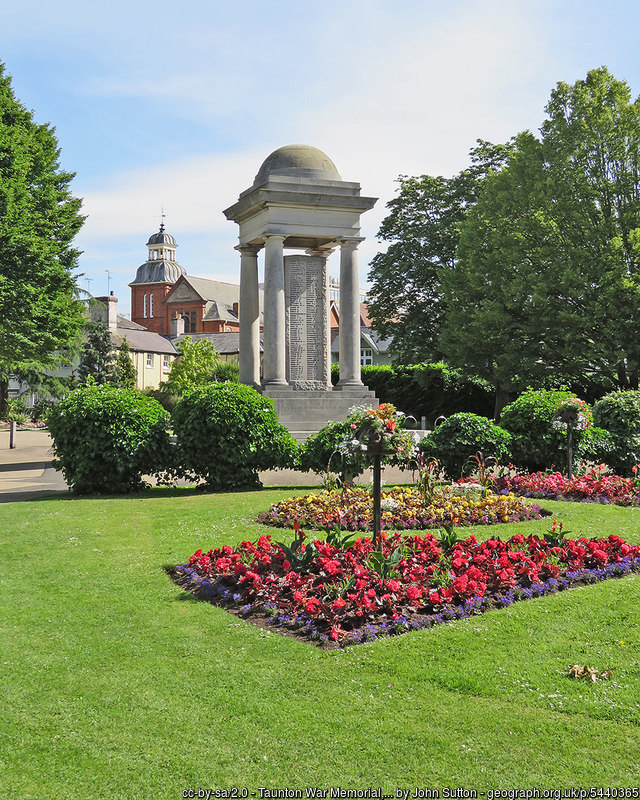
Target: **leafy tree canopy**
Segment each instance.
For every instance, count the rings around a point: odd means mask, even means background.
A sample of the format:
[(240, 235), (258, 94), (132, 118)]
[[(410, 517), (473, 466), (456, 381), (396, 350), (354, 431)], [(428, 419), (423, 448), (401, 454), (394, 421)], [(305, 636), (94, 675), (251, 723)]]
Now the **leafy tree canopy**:
[(521, 390), (531, 383), (543, 384), (551, 375), (561, 375), (569, 380), (590, 374), (616, 376), (620, 385), (637, 385), (640, 360), (640, 276), (638, 265), (640, 234), (640, 103), (631, 101), (628, 87), (603, 68), (591, 72), (572, 87), (560, 83), (552, 94), (540, 139), (527, 132), (519, 135), (505, 168), (486, 180), (482, 193), (461, 224), (457, 268), (442, 275), (447, 313), (440, 342), (448, 360), (457, 366), (470, 368), (497, 386), (497, 414), (509, 389)]
[(60, 169), (58, 144), (53, 129), (47, 124), (36, 124), (32, 114), (15, 98), (9, 78), (0, 62), (0, 412), (6, 401), (9, 375), (18, 371), (19, 364), (32, 363), (51, 367), (60, 359), (60, 351), (78, 339), (84, 321), (73, 275), (79, 253), (70, 245), (85, 220), (80, 213), (81, 200), (72, 197), (69, 188), (73, 175)]
[(389, 203), (391, 211), (379, 234), (393, 243), (372, 261), (372, 318), (382, 334), (393, 334), (396, 357), (406, 361), (439, 356), (452, 365), (485, 378), (496, 387), (496, 414), (506, 401), (509, 391), (520, 390), (530, 384), (549, 385), (560, 380), (605, 379), (623, 387), (637, 387), (640, 364), (640, 100), (633, 100), (628, 86), (603, 68), (593, 70), (572, 86), (560, 82), (552, 93), (539, 137), (524, 131), (502, 149), (482, 142), (473, 155), (472, 167), (451, 178), (402, 178), (399, 196)]
[(162, 384), (162, 389), (170, 394), (181, 395), (198, 387), (217, 381), (231, 380), (238, 381), (238, 365), (234, 363), (227, 363), (222, 361), (213, 344), (205, 339), (198, 339), (194, 340), (189, 337), (185, 337), (175, 346), (179, 353), (179, 357), (173, 361), (167, 381)]
[(474, 202), (488, 174), (502, 166), (510, 150), (510, 145), (495, 145), (485, 141), (480, 141), (470, 154), (471, 166), (451, 178), (427, 176), (415, 177), (401, 176), (398, 180), (400, 187), (398, 195), (387, 204), (390, 212), (382, 224), (377, 238), (391, 242), (386, 252), (377, 254), (371, 262), (370, 279), (372, 283), (368, 308), (375, 327), (382, 335), (393, 337), (392, 349), (397, 360), (403, 363), (415, 363), (438, 360), (442, 354), (439, 342), (439, 333), (446, 311), (441, 282), (441, 272), (454, 268), (457, 258), (458, 228), (467, 210)]

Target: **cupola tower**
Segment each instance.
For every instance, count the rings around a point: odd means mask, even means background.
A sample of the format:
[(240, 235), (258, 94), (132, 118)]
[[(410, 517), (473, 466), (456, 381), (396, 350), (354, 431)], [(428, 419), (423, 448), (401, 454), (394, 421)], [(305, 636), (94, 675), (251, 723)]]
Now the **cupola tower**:
[(135, 279), (129, 284), (131, 288), (131, 317), (133, 321), (157, 333), (168, 334), (170, 326), (167, 309), (163, 301), (170, 289), (181, 276), (186, 274), (186, 270), (177, 263), (176, 256), (177, 244), (173, 236), (166, 232), (162, 223), (158, 232), (150, 236), (147, 242), (148, 254), (147, 261), (138, 268)]

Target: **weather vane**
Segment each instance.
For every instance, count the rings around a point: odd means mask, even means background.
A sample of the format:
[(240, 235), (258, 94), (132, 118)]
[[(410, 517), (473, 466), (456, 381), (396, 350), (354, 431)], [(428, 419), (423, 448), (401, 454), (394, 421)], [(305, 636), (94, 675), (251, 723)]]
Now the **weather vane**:
[(161, 219), (160, 232), (164, 232), (164, 219), (166, 216), (163, 206), (161, 206), (161, 216), (160, 214)]

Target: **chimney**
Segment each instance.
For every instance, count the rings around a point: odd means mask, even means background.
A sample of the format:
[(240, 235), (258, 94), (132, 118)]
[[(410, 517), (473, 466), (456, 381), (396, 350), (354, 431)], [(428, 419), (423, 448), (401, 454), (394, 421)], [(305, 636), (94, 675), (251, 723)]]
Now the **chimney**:
[(117, 327), (117, 297), (116, 299), (112, 290), (109, 296), (105, 296), (96, 298), (104, 307), (104, 313), (101, 308), (97, 315), (99, 321), (103, 322), (107, 327), (110, 332), (116, 333)]
[(170, 320), (170, 336), (175, 337), (180, 336), (184, 334), (185, 327), (185, 323), (184, 318), (180, 317), (175, 317)]

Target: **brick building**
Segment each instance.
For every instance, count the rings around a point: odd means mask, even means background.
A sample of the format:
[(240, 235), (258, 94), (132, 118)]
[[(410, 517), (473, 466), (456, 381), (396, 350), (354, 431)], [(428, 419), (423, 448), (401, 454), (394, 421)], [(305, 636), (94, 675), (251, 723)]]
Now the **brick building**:
[[(148, 258), (137, 270), (135, 278), (129, 285), (131, 289), (131, 320), (151, 331), (167, 336), (174, 336), (183, 328), (175, 322), (182, 319), (185, 334), (237, 333), (239, 329), (239, 285), (186, 275), (185, 269), (177, 262), (176, 255), (177, 244), (174, 238), (164, 230), (162, 223), (159, 232), (152, 235), (147, 242)], [(259, 303), (262, 308), (262, 291)]]

